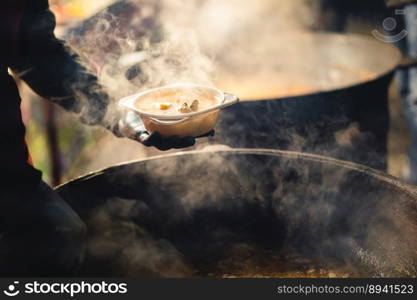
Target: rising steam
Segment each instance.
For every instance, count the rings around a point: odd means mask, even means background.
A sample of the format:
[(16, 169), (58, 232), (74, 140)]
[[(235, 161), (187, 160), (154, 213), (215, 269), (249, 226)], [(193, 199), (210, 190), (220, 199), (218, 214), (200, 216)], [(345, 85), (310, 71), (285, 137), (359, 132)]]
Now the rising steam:
[[(282, 41), (282, 35), (305, 30), (312, 23), (312, 15), (309, 11), (306, 0), (285, 1), (263, 0), (234, 0), (230, 1), (212, 0), (158, 0), (128, 0), (115, 1), (113, 5), (69, 31), (67, 37), (68, 43), (79, 52), (83, 60), (97, 75), (114, 102), (123, 97), (150, 88), (178, 82), (192, 82), (210, 86), (215, 86), (243, 97), (239, 92), (244, 92), (253, 77), (265, 79), (268, 75), (269, 62), (280, 56), (279, 52), (287, 52)], [(90, 162), (77, 167), (74, 177), (94, 169), (103, 168), (117, 163), (156, 154), (155, 150), (143, 149), (136, 143), (124, 140), (117, 140), (109, 133), (102, 133), (106, 136), (97, 141), (97, 147), (104, 149), (99, 153), (95, 152), (94, 157), (87, 158)], [(299, 61), (298, 56), (285, 55), (285, 60)], [(240, 75), (245, 83), (239, 85), (236, 74)], [(207, 143), (200, 141), (198, 146), (202, 147)], [(89, 155), (87, 148), (84, 154)], [(116, 150), (118, 155), (113, 155)]]
[(269, 52), (269, 59), (265, 59), (265, 49), (276, 50), (276, 44), (285, 49), (285, 44), (280, 42), (281, 37), (295, 31), (305, 30), (312, 21), (312, 14), (308, 12), (305, 0), (288, 1), (256, 0), (243, 1), (239, 0), (226, 1), (216, 0), (177, 0), (143, 1), (132, 0), (117, 2), (111, 7), (85, 23), (69, 35), (69, 41), (98, 73), (103, 84), (114, 99), (148, 88), (177, 82), (192, 82), (207, 85), (218, 84), (219, 73), (225, 63), (249, 62), (253, 72), (264, 67), (265, 61), (272, 61), (280, 57), (279, 53)]

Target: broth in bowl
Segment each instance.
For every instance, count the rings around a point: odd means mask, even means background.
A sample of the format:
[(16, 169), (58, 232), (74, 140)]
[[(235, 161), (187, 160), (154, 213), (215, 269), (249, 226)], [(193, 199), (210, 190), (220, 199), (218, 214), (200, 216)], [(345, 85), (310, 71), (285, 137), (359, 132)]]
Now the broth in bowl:
[(218, 105), (221, 100), (217, 95), (199, 92), (197, 93), (190, 90), (179, 91), (175, 90), (169, 90), (153, 94), (149, 94), (138, 99), (135, 104), (138, 110), (151, 114), (156, 115), (170, 116), (182, 114), (193, 113), (209, 109), (214, 106)]

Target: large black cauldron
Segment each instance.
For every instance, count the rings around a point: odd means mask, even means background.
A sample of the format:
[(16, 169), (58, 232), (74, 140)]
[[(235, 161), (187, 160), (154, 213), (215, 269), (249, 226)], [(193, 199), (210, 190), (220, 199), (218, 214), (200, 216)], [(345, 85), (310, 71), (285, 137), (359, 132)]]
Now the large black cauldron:
[(113, 167), (78, 179), (59, 187), (58, 191), (89, 225), (88, 254), (82, 275), (99, 276), (196, 276), (199, 270), (207, 270), (228, 255), (228, 250), (234, 246), (247, 243), (277, 253), (283, 249), (299, 255), (326, 263), (351, 266), (360, 276), (390, 277), (394, 276), (417, 277), (417, 189), (382, 173), (356, 164), (313, 155), (271, 150), (232, 150), (208, 152), (191, 152), (154, 158)]

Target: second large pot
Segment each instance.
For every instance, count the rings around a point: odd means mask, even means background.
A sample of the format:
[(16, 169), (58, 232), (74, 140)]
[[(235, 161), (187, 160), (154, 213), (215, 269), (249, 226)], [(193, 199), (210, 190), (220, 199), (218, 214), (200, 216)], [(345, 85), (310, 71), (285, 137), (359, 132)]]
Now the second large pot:
[[(244, 101), (226, 110), (221, 118), (215, 142), (235, 147), (270, 148), (309, 152), (356, 162), (380, 169), (386, 169), (387, 143), (387, 136), (389, 125), (388, 96), (388, 88), (394, 73), (401, 59), (401, 55), (395, 47), (367, 36), (330, 34), (301, 34), (281, 39), (287, 43), (277, 45), (277, 62), (271, 61), (268, 72), (251, 69), (248, 62), (224, 58), (224, 68), (219, 76), (219, 87), (236, 94)], [(230, 74), (235, 71), (235, 83)], [(280, 56), (289, 55), (287, 61)]]

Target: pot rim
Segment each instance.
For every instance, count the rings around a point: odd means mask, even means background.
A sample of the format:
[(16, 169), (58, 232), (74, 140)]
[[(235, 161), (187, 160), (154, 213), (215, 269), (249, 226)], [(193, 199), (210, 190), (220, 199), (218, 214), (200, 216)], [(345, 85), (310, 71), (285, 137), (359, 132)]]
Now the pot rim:
[(82, 180), (86, 180), (102, 174), (107, 171), (134, 164), (161, 159), (200, 154), (231, 154), (229, 153), (240, 155), (272, 155), (288, 158), (297, 158), (304, 159), (309, 161), (332, 164), (342, 168), (362, 173), (384, 182), (388, 184), (399, 191), (407, 193), (411, 198), (415, 199), (417, 205), (417, 186), (405, 182), (400, 179), (389, 174), (367, 166), (352, 162), (310, 153), (293, 151), (256, 148), (232, 148), (230, 149), (226, 149), (212, 150), (214, 149), (204, 150), (182, 151), (170, 154), (164, 154), (140, 159), (128, 161), (94, 171), (92, 171), (61, 184), (55, 187), (55, 189), (59, 189), (70, 183)]

